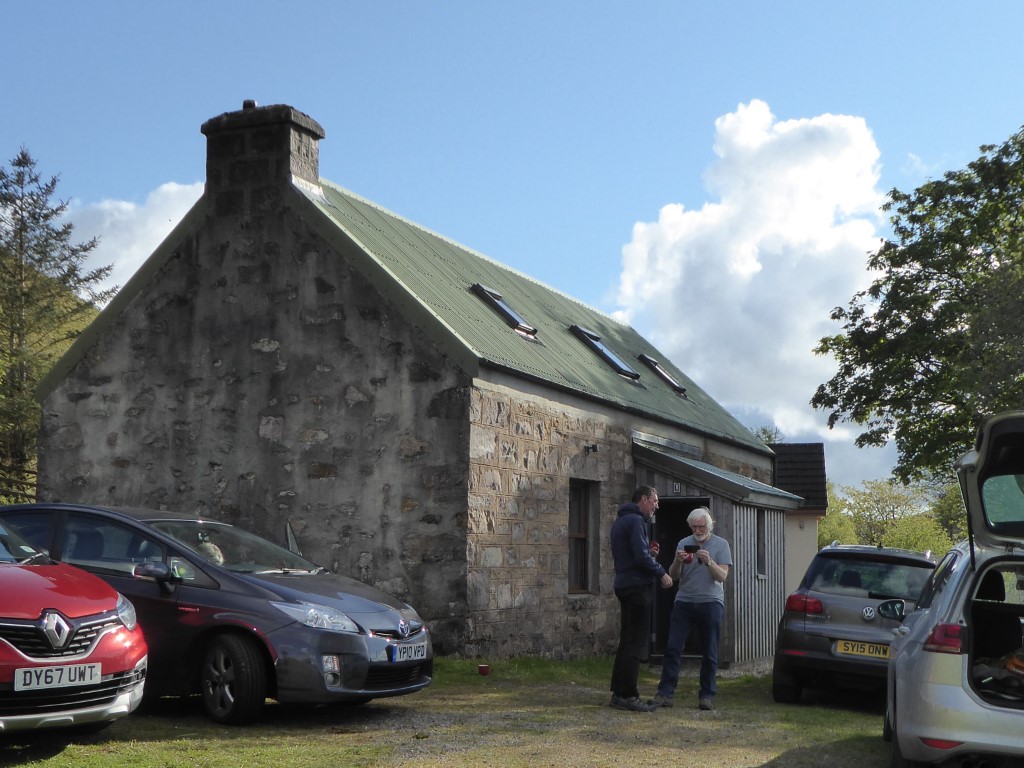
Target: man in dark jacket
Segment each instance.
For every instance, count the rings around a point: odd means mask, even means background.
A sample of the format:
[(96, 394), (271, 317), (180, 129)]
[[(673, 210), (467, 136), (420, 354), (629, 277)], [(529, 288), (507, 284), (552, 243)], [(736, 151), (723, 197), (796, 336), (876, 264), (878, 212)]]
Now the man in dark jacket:
[(640, 664), (647, 658), (650, 630), (653, 582), (657, 580), (662, 588), (671, 588), (673, 580), (651, 553), (648, 532), (649, 522), (658, 505), (658, 492), (650, 486), (639, 486), (634, 493), (632, 501), (621, 506), (610, 533), (611, 545), (615, 569), (614, 590), (620, 604), (620, 636), (612, 673), (610, 707), (639, 712), (651, 712), (655, 707), (640, 699), (638, 688)]

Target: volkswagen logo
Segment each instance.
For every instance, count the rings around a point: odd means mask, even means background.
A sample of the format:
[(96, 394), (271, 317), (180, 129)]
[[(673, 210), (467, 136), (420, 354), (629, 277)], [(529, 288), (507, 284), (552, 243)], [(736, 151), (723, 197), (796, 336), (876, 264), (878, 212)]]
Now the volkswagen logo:
[(47, 611), (43, 616), (41, 627), (44, 634), (52, 647), (57, 650), (64, 648), (70, 640), (72, 632), (70, 626), (64, 618), (58, 613), (51, 611)]
[(399, 623), (398, 628), (399, 635), (403, 638), (407, 638), (410, 633), (410, 626), (408, 622), (404, 619), (400, 619)]
[(866, 606), (862, 612), (862, 616), (865, 621), (872, 621), (876, 618), (876, 613), (875, 608), (871, 606)]

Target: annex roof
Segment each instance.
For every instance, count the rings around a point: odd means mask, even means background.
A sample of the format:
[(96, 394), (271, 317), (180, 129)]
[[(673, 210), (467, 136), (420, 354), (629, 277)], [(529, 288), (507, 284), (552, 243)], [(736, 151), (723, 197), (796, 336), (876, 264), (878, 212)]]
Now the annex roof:
[(680, 477), (689, 478), (699, 486), (713, 491), (736, 502), (757, 506), (788, 510), (798, 509), (804, 499), (790, 492), (696, 459), (661, 441), (657, 442), (633, 435), (633, 452), (635, 459)]

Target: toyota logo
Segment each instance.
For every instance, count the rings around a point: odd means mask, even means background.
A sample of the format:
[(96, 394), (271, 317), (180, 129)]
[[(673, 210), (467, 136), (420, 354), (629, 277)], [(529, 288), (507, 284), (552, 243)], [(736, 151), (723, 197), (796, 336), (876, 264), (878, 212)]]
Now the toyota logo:
[(866, 606), (862, 612), (862, 616), (865, 621), (872, 621), (876, 618), (876, 613), (875, 608), (871, 606)]
[(41, 628), (52, 648), (59, 650), (65, 647), (71, 639), (71, 627), (61, 615), (51, 611), (49, 611), (44, 614), (41, 624)]
[(398, 632), (402, 638), (407, 638), (410, 633), (410, 624), (404, 619), (400, 619), (398, 627)]

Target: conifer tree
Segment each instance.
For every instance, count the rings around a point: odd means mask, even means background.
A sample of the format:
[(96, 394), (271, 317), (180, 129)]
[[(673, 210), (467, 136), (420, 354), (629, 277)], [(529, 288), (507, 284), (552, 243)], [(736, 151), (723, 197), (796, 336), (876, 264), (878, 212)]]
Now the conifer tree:
[(35, 386), (116, 289), (99, 289), (112, 267), (89, 267), (85, 262), (99, 241), (95, 238), (79, 243), (73, 242), (74, 225), (65, 218), (69, 203), (55, 198), (59, 177), (43, 178), (37, 170), (35, 161), (24, 147), (7, 167), (0, 167), (0, 470), (15, 475), (33, 469), (40, 410), (34, 396)]

